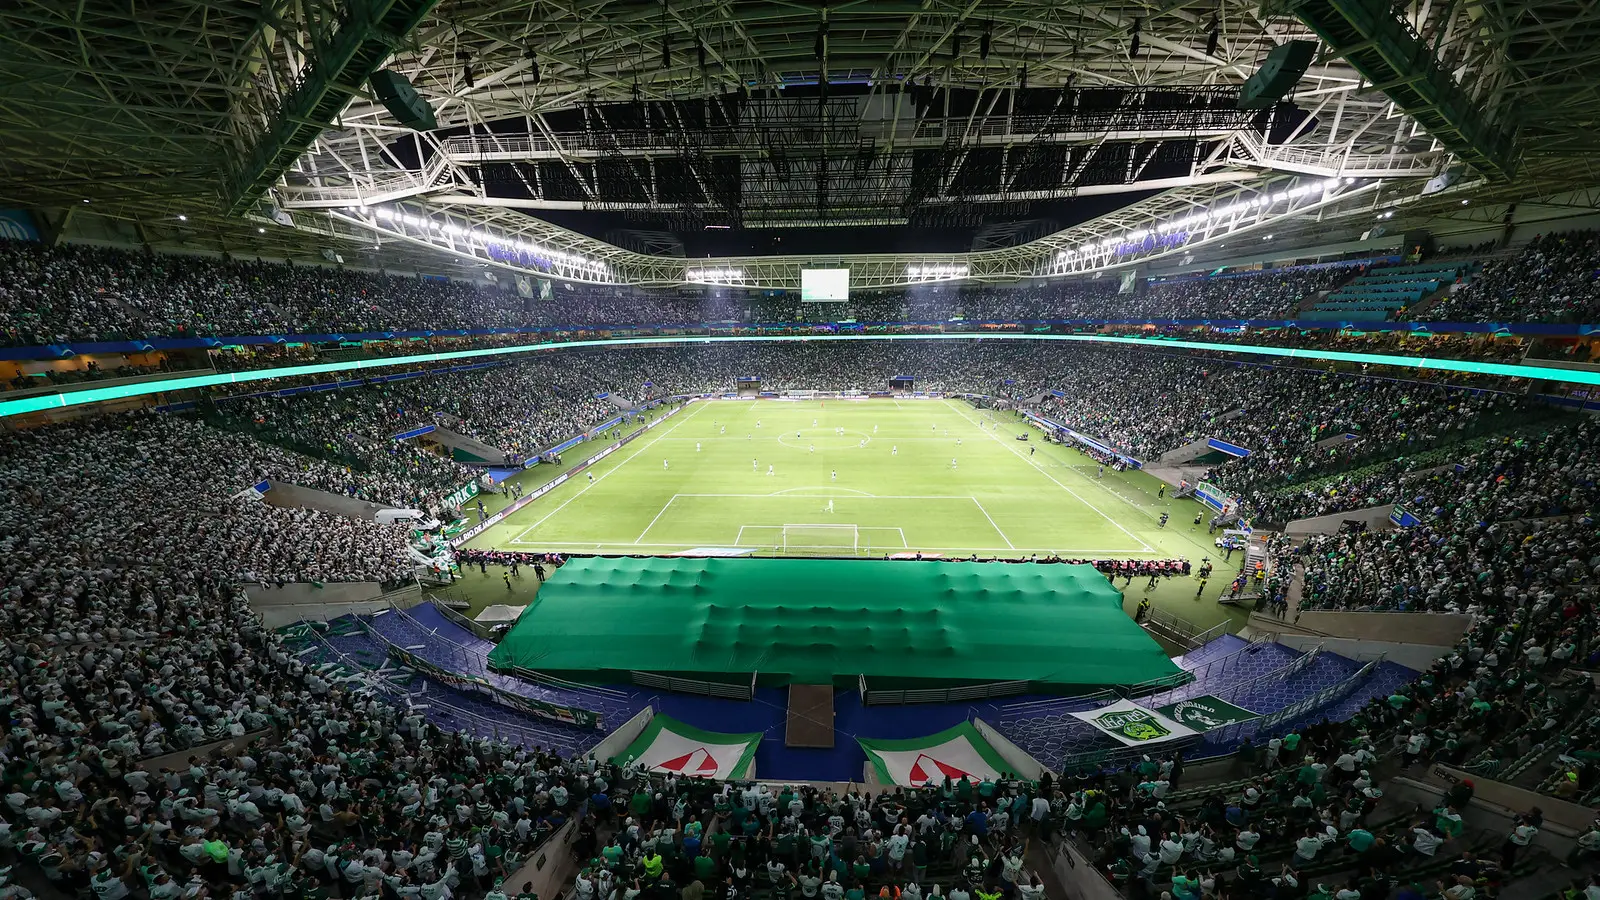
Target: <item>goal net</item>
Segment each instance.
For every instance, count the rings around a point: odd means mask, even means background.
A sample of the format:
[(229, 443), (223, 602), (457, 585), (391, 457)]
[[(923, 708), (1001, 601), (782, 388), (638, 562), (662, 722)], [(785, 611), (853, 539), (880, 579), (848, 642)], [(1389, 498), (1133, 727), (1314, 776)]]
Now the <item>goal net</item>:
[(859, 551), (859, 527), (852, 524), (784, 524), (782, 528), (782, 550), (787, 553), (818, 554), (845, 553), (853, 555)]

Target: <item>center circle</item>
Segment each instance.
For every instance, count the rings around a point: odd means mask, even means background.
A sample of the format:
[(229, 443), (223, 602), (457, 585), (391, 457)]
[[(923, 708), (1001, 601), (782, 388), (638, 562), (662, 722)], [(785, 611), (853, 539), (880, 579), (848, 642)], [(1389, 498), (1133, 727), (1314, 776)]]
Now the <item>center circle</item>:
[(813, 447), (818, 451), (832, 451), (848, 449), (859, 449), (863, 447), (863, 441), (870, 443), (873, 437), (863, 432), (846, 429), (842, 435), (833, 430), (823, 426), (811, 429), (802, 428), (784, 432), (778, 437), (779, 444), (802, 451), (807, 451)]

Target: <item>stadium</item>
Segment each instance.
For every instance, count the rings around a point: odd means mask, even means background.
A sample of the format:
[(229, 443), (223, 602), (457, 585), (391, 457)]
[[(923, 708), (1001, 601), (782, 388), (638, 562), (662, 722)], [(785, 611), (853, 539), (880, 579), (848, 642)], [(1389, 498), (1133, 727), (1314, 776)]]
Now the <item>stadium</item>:
[(1600, 141), (1600, 7), (1568, 2), (1438, 2), (778, 3), (180, 0), (152, 3), (0, 4), (0, 746), (0, 900), (975, 900), (1600, 900), (1600, 461)]

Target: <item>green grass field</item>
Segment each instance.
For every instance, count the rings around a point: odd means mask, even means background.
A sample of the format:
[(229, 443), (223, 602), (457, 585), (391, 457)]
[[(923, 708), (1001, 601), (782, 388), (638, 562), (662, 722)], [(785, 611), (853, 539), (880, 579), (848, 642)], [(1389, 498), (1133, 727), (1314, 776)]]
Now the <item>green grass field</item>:
[[(874, 555), (914, 553), (1019, 557), (1055, 553), (1068, 557), (1215, 559), (1219, 568), (1199, 598), (1194, 579), (1167, 579), (1150, 594), (1157, 606), (1205, 627), (1243, 614), (1214, 602), (1235, 570), (1222, 562), (1205, 528), (1190, 526), (1201, 505), (1191, 500), (1157, 499), (1160, 482), (1141, 471), (1099, 473), (1093, 460), (1074, 448), (1044, 443), (1035, 431), (1025, 443), (1015, 436), (1032, 431), (1017, 414), (981, 410), (956, 400), (696, 402), (590, 469), (594, 482), (581, 475), (483, 533), (470, 546), (506, 549), (617, 553), (668, 553), (697, 548), (748, 550), (760, 555)], [(537, 588), (531, 577), (516, 581), (508, 594), (498, 572), (469, 569), (459, 583), (438, 593), (472, 603), (528, 602)], [(558, 474), (541, 466), (520, 477), (530, 489)], [(1138, 580), (1126, 590), (1129, 611), (1144, 594)], [(1164, 529), (1157, 522), (1162, 511), (1172, 516)]]
[[(591, 469), (593, 484), (582, 475), (487, 531), (473, 545), (506, 549), (668, 553), (695, 548), (748, 549), (763, 553), (875, 555), (915, 552), (950, 555), (1029, 555), (1198, 558), (1213, 555), (1210, 536), (1189, 526), (1200, 506), (1190, 501), (1156, 500), (1157, 481), (1139, 472), (1098, 474), (1094, 462), (1074, 449), (1015, 439), (1028, 429), (1016, 415), (975, 409), (962, 401), (699, 402)], [(1165, 530), (1157, 525), (1163, 510), (1173, 515)]]

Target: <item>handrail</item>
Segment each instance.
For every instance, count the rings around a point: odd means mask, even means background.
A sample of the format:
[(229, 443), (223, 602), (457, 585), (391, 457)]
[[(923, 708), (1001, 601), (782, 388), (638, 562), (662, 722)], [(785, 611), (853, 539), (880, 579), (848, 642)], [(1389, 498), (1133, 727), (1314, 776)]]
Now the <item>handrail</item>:
[[(530, 716), (598, 728), (602, 727), (603, 715), (599, 710), (591, 710), (570, 702), (527, 696), (501, 687), (482, 675), (457, 672), (401, 647), (379, 632), (367, 621), (358, 617), (355, 621), (369, 637), (382, 644), (399, 663), (420, 671), (425, 676), (455, 689), (476, 691), (487, 695), (489, 701)], [(456, 644), (461, 651), (470, 652)], [(422, 671), (425, 667), (434, 671)]]
[[(546, 746), (559, 745), (574, 746), (571, 740), (529, 726), (517, 725), (488, 718), (440, 700), (429, 698), (426, 706), (439, 708), (451, 715), (478, 725), (482, 733), (501, 741), (508, 735), (517, 737), (524, 743), (536, 743)], [(393, 703), (402, 704), (409, 712), (416, 707), (411, 693), (388, 681), (379, 674), (382, 670), (368, 669), (351, 659), (349, 655), (333, 645), (315, 628), (305, 631), (324, 650), (334, 656), (369, 688), (388, 697)], [(367, 630), (367, 634), (375, 636), (382, 640), (382, 636)]]

